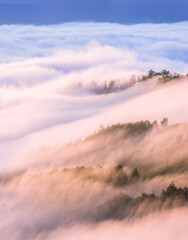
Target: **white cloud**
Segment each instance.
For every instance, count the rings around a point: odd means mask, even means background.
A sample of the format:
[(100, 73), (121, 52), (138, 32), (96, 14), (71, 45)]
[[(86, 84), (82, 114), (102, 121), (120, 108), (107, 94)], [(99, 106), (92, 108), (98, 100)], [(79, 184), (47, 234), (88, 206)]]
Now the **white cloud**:
[(37, 56), (42, 56), (49, 53), (63, 48), (70, 49), (78, 49), (89, 42), (94, 40), (104, 44), (115, 46), (135, 51), (139, 58), (139, 59), (144, 60), (151, 61), (161, 58), (165, 61), (170, 60), (174, 60), (186, 63), (188, 62), (187, 54), (188, 50), (188, 44), (187, 36), (188, 32), (187, 27), (187, 22), (181, 22), (183, 23), (165, 24), (141, 24), (128, 26), (126, 25), (103, 23), (68, 23), (57, 25), (43, 26), (5, 25), (0, 27), (0, 35), (1, 33), (0, 45), (1, 55), (0, 60), (1, 62), (14, 60)]
[[(187, 64), (187, 22), (172, 24), (143, 24), (131, 26), (103, 23), (70, 23), (58, 25), (44, 26), (5, 25), (0, 27), (1, 38), (0, 43), (0, 116), (1, 120), (0, 131), (0, 151), (2, 160), (8, 157), (12, 159), (18, 151), (18, 147), (24, 141), (25, 145), (24, 150), (33, 150), (42, 145), (59, 143), (64, 143), (85, 135), (93, 131), (102, 123), (112, 123), (124, 121), (133, 121), (143, 119), (161, 118), (165, 115), (169, 115), (171, 122), (188, 120), (185, 111), (187, 99), (186, 95), (187, 85), (182, 80), (177, 86), (165, 87), (163, 91), (155, 91), (155, 85), (151, 84), (142, 86), (138, 85), (126, 91), (105, 95), (96, 95), (89, 90), (93, 81), (100, 85), (111, 80), (118, 79), (122, 82), (126, 82), (131, 75), (145, 72), (151, 68), (158, 70), (165, 68), (174, 71), (186, 73), (188, 69)], [(77, 88), (81, 82), (84, 88)], [(155, 112), (150, 102), (155, 106)]]
[[(45, 174), (44, 166), (63, 167), (77, 160), (77, 156), (70, 159), (71, 154), (59, 150), (58, 146), (85, 136), (98, 129), (101, 123), (105, 125), (121, 122), (135, 121), (148, 119), (152, 121), (168, 117), (171, 124), (188, 120), (188, 78), (183, 78), (164, 84), (158, 84), (157, 79), (137, 83), (128, 88), (121, 91), (115, 91), (110, 94), (98, 94), (93, 90), (96, 85), (100, 87), (114, 79), (119, 79), (119, 86), (127, 86), (130, 75), (144, 73), (151, 68), (158, 70), (167, 69), (184, 73), (188, 71), (187, 23), (153, 25), (145, 24), (130, 26), (102, 23), (70, 23), (61, 25), (47, 26), (0, 26), (0, 33), (0, 138), (0, 174), (26, 168), (26, 172), (17, 177), (12, 176), (8, 182), (0, 184), (0, 214), (1, 218), (0, 231), (3, 239), (34, 239), (38, 240), (63, 238), (71, 239), (104, 239), (138, 239), (168, 239), (187, 239), (187, 210), (183, 209), (160, 213), (140, 219), (135, 219), (132, 223), (126, 220), (92, 225), (86, 224), (78, 225), (80, 213), (86, 209), (98, 204), (97, 199), (103, 202), (114, 194), (115, 190), (101, 183), (93, 184), (91, 190), (91, 183), (84, 180), (79, 182), (73, 176), (65, 178), (61, 171), (51, 174)], [(150, 145), (150, 137), (146, 139), (143, 153), (152, 151), (156, 158), (150, 161), (154, 161), (163, 154), (162, 163), (166, 153), (165, 142), (152, 135), (154, 143)], [(158, 178), (136, 186), (141, 191), (150, 192), (168, 185), (169, 176)], [(186, 142), (180, 152), (177, 150), (172, 153), (171, 149), (175, 146), (179, 147), (186, 136), (186, 131), (178, 146), (173, 142), (174, 132), (167, 137), (171, 140), (169, 146), (171, 155), (183, 156), (187, 153)], [(138, 193), (134, 185), (128, 189), (130, 196)], [(48, 149), (45, 153), (41, 150), (35, 154), (33, 152), (44, 146)], [(30, 172), (32, 166), (41, 166), (36, 169), (41, 173)], [(179, 183), (186, 182), (185, 175), (179, 176)], [(160, 230), (158, 234), (152, 235), (157, 226)], [(119, 153), (110, 150), (108, 156)], [(104, 159), (104, 163), (110, 164), (109, 159)], [(152, 147), (157, 144), (160, 149)], [(73, 224), (66, 228), (65, 224)], [(180, 136), (178, 131), (175, 139)], [(142, 142), (138, 149), (143, 148)], [(94, 161), (91, 156), (90, 162)]]

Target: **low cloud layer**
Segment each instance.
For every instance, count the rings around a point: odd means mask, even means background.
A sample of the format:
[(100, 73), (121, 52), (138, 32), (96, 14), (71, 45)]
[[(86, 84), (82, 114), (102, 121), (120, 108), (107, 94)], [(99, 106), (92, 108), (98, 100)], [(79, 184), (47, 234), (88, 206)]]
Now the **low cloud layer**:
[[(88, 239), (100, 239), (98, 240), (107, 239), (126, 239), (133, 240), (137, 239), (144, 240), (148, 240), (152, 239), (156, 240), (165, 238), (167, 240), (171, 240), (175, 239), (186, 240), (188, 235), (186, 224), (187, 219), (186, 214), (187, 210), (181, 210), (176, 212), (161, 214), (157, 216), (151, 216), (141, 220), (135, 221), (132, 224), (125, 221), (123, 222), (109, 222), (100, 225), (96, 227), (92, 227), (88, 226), (87, 228), (83, 230), (80, 225), (75, 228), (71, 229), (64, 230), (66, 231), (60, 230), (55, 231), (51, 234), (47, 236), (51, 239), (59, 239), (60, 236), (65, 237), (72, 240), (77, 239), (78, 234), (83, 240)], [(43, 239), (47, 234), (44, 233), (36, 239)], [(156, 228), (158, 230), (156, 233)]]
[[(166, 209), (164, 201), (159, 199), (166, 212), (157, 211), (151, 215), (127, 220), (107, 221), (100, 223), (95, 223), (88, 211), (98, 209), (99, 204), (104, 203), (120, 190), (132, 197), (138, 197), (144, 192), (150, 194), (154, 191), (158, 195), (174, 180), (179, 188), (187, 184), (187, 125), (183, 124), (167, 128), (149, 131), (146, 135), (137, 136), (133, 138), (120, 138), (122, 133), (82, 144), (78, 142), (63, 148), (63, 145), (83, 138), (97, 130), (101, 124), (106, 125), (143, 120), (160, 121), (165, 117), (169, 118), (169, 125), (188, 121), (188, 77), (184, 74), (188, 72), (187, 22), (183, 23), (154, 25), (146, 24), (131, 26), (103, 23), (74, 23), (46, 26), (28, 26), (20, 25), (0, 26), (0, 89), (0, 196), (1, 236), (5, 239), (17, 240), (24, 239), (42, 240), (47, 239), (83, 239), (139, 239), (149, 239), (186, 240), (187, 236), (186, 218), (187, 214), (186, 203), (183, 208)], [(179, 78), (164, 82), (157, 79), (163, 75), (159, 75), (141, 82), (142, 76), (151, 68), (157, 71), (165, 69), (180, 73)], [(124, 165), (121, 170), (129, 178), (127, 185), (116, 187), (114, 179), (108, 180), (109, 175), (119, 176), (112, 166), (117, 164), (124, 158)], [(130, 173), (136, 165), (144, 178), (137, 182), (131, 182)], [(86, 165), (85, 173), (79, 174), (80, 168), (68, 170), (62, 168)], [(139, 205), (138, 211), (144, 212), (143, 205)], [(156, 228), (161, 230), (153, 236)], [(103, 168), (96, 167), (103, 164)]]
[[(140, 60), (152, 62), (160, 59), (163, 63), (166, 61), (171, 63), (174, 68), (177, 67), (177, 62), (186, 63), (188, 62), (187, 53), (188, 50), (187, 45), (187, 22), (181, 22), (183, 23), (165, 24), (150, 24), (126, 25), (103, 23), (69, 23), (57, 25), (44, 26), (4, 25), (0, 26), (0, 31), (1, 35), (0, 46), (1, 53), (0, 62), (9, 62), (13, 60), (24, 59), (30, 57), (42, 56), (54, 52), (54, 50), (69, 49), (79, 49), (85, 45), (92, 41), (96, 41), (104, 45), (105, 44), (133, 51), (137, 54)], [(183, 69), (184, 65), (180, 68)]]
[[(103, 23), (70, 23), (59, 25), (43, 26), (5, 25), (0, 27), (2, 35), (0, 42), (1, 49), (0, 66), (0, 115), (1, 119), (0, 134), (0, 151), (3, 165), (8, 166), (18, 155), (22, 155), (46, 145), (63, 144), (84, 136), (96, 130), (101, 123), (105, 125), (120, 122), (147, 119), (152, 120), (161, 119), (165, 116), (169, 117), (171, 123), (187, 121), (188, 117), (185, 110), (187, 106), (187, 80), (182, 79), (178, 82), (157, 87), (155, 79), (146, 83), (139, 83), (131, 87), (131, 76), (143, 74), (151, 68), (160, 71), (165, 68), (173, 72), (187, 73), (187, 22), (172, 24), (144, 24), (131, 26)], [(116, 91), (109, 94), (99, 94), (105, 85), (110, 85), (112, 81), (116, 82), (117, 88), (124, 91)], [(24, 144), (24, 148), (20, 147)]]

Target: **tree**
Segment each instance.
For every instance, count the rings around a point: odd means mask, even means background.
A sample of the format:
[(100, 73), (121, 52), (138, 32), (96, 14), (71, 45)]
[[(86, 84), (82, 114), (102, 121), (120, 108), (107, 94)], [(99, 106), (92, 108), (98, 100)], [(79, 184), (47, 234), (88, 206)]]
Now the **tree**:
[(164, 69), (161, 73), (163, 74), (161, 75), (166, 75), (170, 74), (170, 72)]
[(151, 78), (155, 76), (155, 71), (152, 70), (152, 68), (149, 72), (148, 70), (148, 78)]
[(128, 180), (128, 178), (126, 174), (123, 170), (123, 166), (122, 165), (118, 165), (114, 167), (113, 167), (111, 171), (109, 172), (108, 181), (109, 183), (110, 181), (112, 185), (117, 186), (125, 186), (127, 184)]
[(123, 169), (123, 166), (120, 164), (116, 166), (116, 170), (120, 170)]
[(159, 127), (158, 123), (155, 119), (155, 121), (153, 121), (152, 126), (154, 129), (158, 129)]
[(173, 181), (167, 188), (166, 190), (163, 189), (160, 197), (163, 199), (172, 198), (173, 200), (178, 199), (184, 201), (188, 201), (188, 188), (184, 187), (185, 188), (177, 188), (174, 183)]
[(140, 177), (140, 173), (139, 173), (137, 168), (134, 168), (131, 174), (130, 179), (132, 182), (136, 182), (136, 181), (140, 180), (141, 176)]
[(163, 120), (161, 122), (161, 127), (167, 127), (168, 125), (168, 118), (163, 118)]

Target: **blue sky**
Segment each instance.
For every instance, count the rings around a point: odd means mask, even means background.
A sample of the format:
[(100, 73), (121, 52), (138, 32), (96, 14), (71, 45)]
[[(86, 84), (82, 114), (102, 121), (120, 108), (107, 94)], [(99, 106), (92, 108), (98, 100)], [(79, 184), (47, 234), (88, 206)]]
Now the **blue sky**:
[(160, 23), (165, 22), (169, 23), (173, 22), (186, 21), (188, 20), (188, 16), (187, 12), (188, 8), (188, 0), (37, 0), (0, 0), (0, 24), (15, 24), (19, 23), (26, 24), (53, 24), (72, 21), (86, 21), (105, 22), (128, 23), (139, 23), (147, 22)]

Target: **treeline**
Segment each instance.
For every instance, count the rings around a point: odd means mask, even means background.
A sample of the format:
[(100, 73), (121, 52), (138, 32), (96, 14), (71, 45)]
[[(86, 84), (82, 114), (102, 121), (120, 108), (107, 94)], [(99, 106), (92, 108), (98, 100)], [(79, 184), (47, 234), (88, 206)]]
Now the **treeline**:
[[(152, 78), (157, 76), (159, 77), (158, 79), (159, 83), (165, 83), (172, 80), (178, 79), (184, 76), (176, 73), (170, 73), (170, 71), (166, 70), (165, 69), (160, 72), (155, 72), (155, 71), (151, 69), (151, 71), (150, 69), (146, 75), (141, 75), (143, 76), (138, 77), (138, 81), (144, 81)], [(187, 77), (188, 75), (188, 74), (186, 75)]]
[[(79, 82), (76, 87), (76, 88), (86, 90), (93, 93), (98, 94), (109, 94), (115, 92), (121, 91), (126, 89), (132, 87), (136, 82), (145, 81), (152, 78), (157, 76), (159, 77), (158, 79), (159, 83), (165, 83), (169, 81), (181, 78), (184, 76), (176, 73), (170, 73), (170, 71), (166, 70), (165, 69), (160, 72), (156, 72), (152, 69), (148, 71), (147, 74), (138, 76), (137, 75), (133, 75), (127, 79), (123, 79), (122, 81), (119, 79), (114, 79), (110, 81), (105, 81), (101, 83), (97, 82), (98, 81), (93, 81), (89, 84), (85, 85), (83, 83)], [(186, 75), (187, 77), (188, 75), (188, 74)]]
[(83, 178), (86, 180), (97, 181), (103, 182), (103, 183), (111, 185), (115, 187), (123, 187), (137, 182), (141, 179), (141, 175), (137, 168), (135, 167), (130, 174), (128, 174), (124, 171), (123, 167), (124, 166), (120, 164), (112, 167), (104, 168), (101, 166), (95, 167), (97, 168), (80, 166), (74, 168), (68, 169), (64, 169), (64, 172), (69, 173), (75, 174), (75, 176)]
[(91, 135), (87, 136), (85, 139), (86, 141), (103, 135), (107, 135), (117, 133), (121, 131), (122, 132), (124, 132), (125, 136), (131, 137), (129, 136), (135, 137), (135, 136), (140, 134), (145, 133), (153, 129), (159, 129), (159, 127), (161, 127), (163, 128), (168, 126), (168, 118), (163, 118), (159, 124), (156, 120), (151, 123), (149, 120), (135, 122), (133, 123), (120, 123), (105, 127), (101, 124), (99, 127), (99, 130)]
[(75, 178), (76, 177), (81, 178), (87, 181), (91, 181), (96, 182), (94, 181), (102, 182), (106, 184), (111, 186), (123, 188), (131, 184), (139, 183), (148, 180), (161, 176), (172, 176), (175, 174), (184, 174), (188, 171), (188, 167), (187, 158), (178, 159), (176, 162), (168, 163), (164, 166), (160, 167), (148, 167), (144, 164), (141, 164), (132, 160), (131, 158), (129, 159), (123, 157), (118, 160), (118, 164), (113, 166), (105, 167), (99, 165), (94, 167), (88, 166), (79, 166), (72, 168), (64, 168), (63, 173), (73, 174)]
[(108, 81), (110, 82), (105, 81), (101, 84), (97, 84), (94, 80), (88, 87), (89, 91), (94, 92), (96, 94), (107, 94), (115, 92), (124, 90), (132, 86), (135, 82), (136, 81), (132, 78), (131, 78), (127, 81), (122, 81), (122, 83), (119, 79)]
[(181, 188), (177, 188), (173, 182), (165, 189), (167, 190), (162, 190), (162, 192), (158, 197), (154, 193), (150, 194), (144, 193), (136, 198), (133, 198), (123, 193), (121, 193), (110, 199), (105, 202), (99, 206), (93, 212), (94, 217), (96, 221), (103, 221), (109, 219), (123, 219), (129, 217), (138, 217), (154, 212), (172, 208), (177, 207), (187, 206), (188, 200), (188, 187)]
[(136, 82), (136, 78), (133, 76), (131, 76), (128, 80), (124, 80), (123, 78), (122, 82), (120, 79), (114, 79), (109, 81), (105, 81), (101, 83), (100, 83), (96, 81), (92, 81), (91, 83), (87, 84), (84, 85), (83, 83), (79, 82), (76, 86), (76, 88), (88, 91), (89, 92), (94, 93), (99, 95), (102, 94), (109, 94), (115, 92), (121, 91), (131, 87)]

